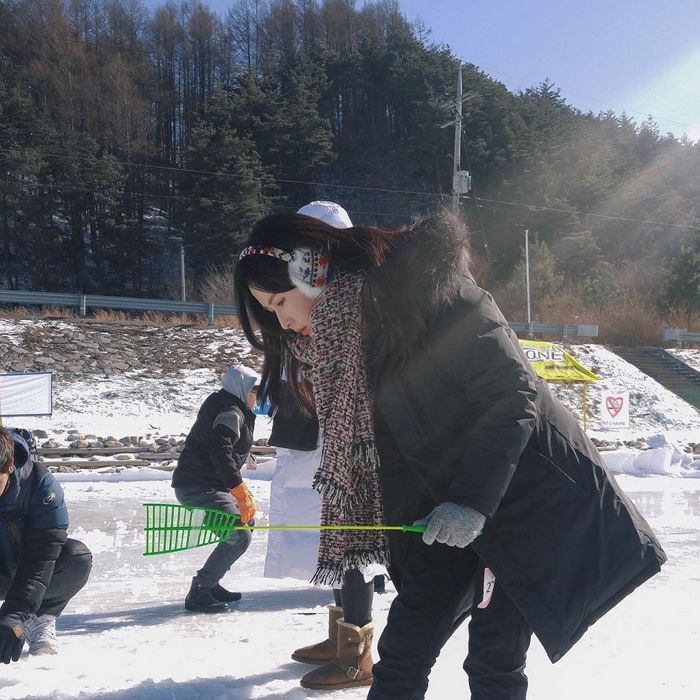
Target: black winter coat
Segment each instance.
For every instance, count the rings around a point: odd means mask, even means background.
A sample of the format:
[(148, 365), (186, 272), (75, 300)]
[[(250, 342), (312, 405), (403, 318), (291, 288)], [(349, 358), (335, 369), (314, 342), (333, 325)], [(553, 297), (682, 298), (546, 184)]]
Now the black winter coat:
[(245, 464), (253, 442), (255, 415), (239, 398), (223, 389), (209, 395), (200, 408), (195, 422), (187, 437), (176, 468), (173, 473), (172, 484), (173, 488), (193, 486), (223, 490), (229, 490), (243, 482), (239, 471)]
[(319, 435), (319, 425), (317, 416), (313, 412), (305, 413), (297, 406), (293, 393), (286, 382), (282, 382), (280, 388), (282, 401), (279, 403), (286, 405), (288, 413), (282, 413), (278, 408), (274, 408), (269, 415), (273, 417), (272, 427), (268, 442), (272, 446), (298, 451), (313, 451), (318, 447)]
[(0, 611), (0, 619), (6, 615), (18, 612), (27, 615), (36, 612), (40, 606), (53, 575), (55, 564), (67, 539), (68, 515), (61, 486), (53, 475), (43, 466), (32, 461), (26, 443), (18, 435), (13, 435), (15, 442), (15, 469), (11, 476), (6, 490), (0, 498), (0, 590), (6, 591), (5, 599)]
[(298, 410), (289, 416), (276, 413), (273, 418), (273, 424), (268, 443), (272, 446), (299, 451), (314, 451), (318, 445), (318, 437), (319, 429), (318, 420), (315, 415), (304, 415)]
[[(431, 240), (438, 236), (438, 249), (445, 246), (443, 233), (427, 230), (422, 237), (427, 279), (435, 280), (427, 339), (400, 370), (378, 376), (375, 388), (375, 413), (393, 440), (378, 440), (385, 512), (388, 522), (396, 525), (423, 517), (440, 502), (450, 501), (471, 507), (488, 517), (483, 532), (471, 545), (525, 617), (553, 662), (558, 660), (580, 638), (587, 628), (638, 586), (658, 572), (666, 557), (651, 529), (605, 467), (601, 457), (569, 411), (550, 392), (546, 383), (537, 377), (491, 296), (451, 265), (429, 267)], [(441, 291), (460, 289), (455, 297), (440, 298)], [(439, 276), (452, 275), (447, 282)]]

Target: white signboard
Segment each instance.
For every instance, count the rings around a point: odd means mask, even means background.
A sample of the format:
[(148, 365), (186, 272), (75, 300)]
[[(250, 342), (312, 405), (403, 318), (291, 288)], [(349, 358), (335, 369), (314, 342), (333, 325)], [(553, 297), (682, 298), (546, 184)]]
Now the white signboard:
[(0, 417), (52, 415), (52, 373), (44, 373), (24, 373), (0, 374)]
[(616, 392), (609, 390), (603, 390), (601, 395), (600, 416), (600, 430), (615, 430), (629, 428), (629, 391), (624, 391)]

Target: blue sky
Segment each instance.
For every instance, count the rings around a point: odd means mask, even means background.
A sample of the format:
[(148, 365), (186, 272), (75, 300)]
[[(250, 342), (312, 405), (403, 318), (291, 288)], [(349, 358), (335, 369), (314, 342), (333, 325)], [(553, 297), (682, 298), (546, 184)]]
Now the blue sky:
[(548, 77), (560, 87), (568, 102), (582, 109), (596, 112), (610, 108), (620, 114), (623, 110), (639, 122), (652, 114), (664, 132), (684, 133), (700, 139), (700, 0), (538, 0), (492, 0), (488, 2), (469, 0), (399, 0), (408, 20), (419, 17), (433, 30), (432, 39), (449, 45), (460, 58), (473, 63), (517, 92)]
[[(680, 135), (685, 132), (695, 139), (700, 138), (700, 0), (534, 0), (398, 0), (409, 21), (420, 17), (432, 31), (431, 40), (449, 45), (457, 56), (476, 65), (515, 92), (549, 78), (559, 87), (569, 103), (584, 110), (625, 112), (640, 123), (651, 113), (663, 131)], [(205, 4), (222, 13), (231, 4), (230, 0), (204, 0)], [(148, 0), (147, 5), (154, 6), (160, 4), (157, 0)], [(356, 6), (361, 7), (364, 1), (356, 0)]]

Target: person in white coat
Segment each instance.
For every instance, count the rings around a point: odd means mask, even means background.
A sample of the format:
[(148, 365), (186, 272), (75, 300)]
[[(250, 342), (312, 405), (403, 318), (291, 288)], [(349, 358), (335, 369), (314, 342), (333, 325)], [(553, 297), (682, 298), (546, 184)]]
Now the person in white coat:
[[(320, 523), (321, 495), (311, 487), (314, 474), (320, 462), (321, 452), (318, 437), (318, 423), (315, 416), (306, 416), (298, 412), (287, 416), (275, 411), (269, 445), (276, 447), (276, 465), (271, 482), (270, 494), (269, 521), (271, 525), (304, 525)], [(319, 541), (319, 530), (292, 531), (272, 529), (269, 533), (263, 576), (270, 578), (293, 578), (309, 581), (316, 571)]]
[[(269, 443), (277, 448), (277, 464), (271, 483), (269, 521), (271, 525), (294, 525), (319, 524), (321, 519), (321, 496), (311, 485), (320, 463), (322, 448), (316, 416), (297, 411), (289, 415), (275, 411)], [(337, 664), (339, 632), (344, 624), (364, 626), (371, 622), (375, 578), (385, 573), (384, 566), (368, 565), (346, 571), (341, 589), (334, 589), (334, 605), (329, 605), (328, 637), (323, 641), (295, 650), (292, 655), (293, 660), (318, 666), (301, 678), (301, 685), (307, 688), (331, 690), (372, 684), (372, 674), (364, 672), (354, 678), (341, 671)], [(265, 577), (278, 578), (289, 577), (310, 580), (316, 572), (320, 531), (288, 531), (272, 530), (269, 534), (264, 573)], [(314, 201), (299, 209), (297, 213), (313, 217), (338, 228), (349, 228), (353, 224), (344, 208), (334, 202)], [(305, 288), (310, 297), (320, 292), (311, 280)]]

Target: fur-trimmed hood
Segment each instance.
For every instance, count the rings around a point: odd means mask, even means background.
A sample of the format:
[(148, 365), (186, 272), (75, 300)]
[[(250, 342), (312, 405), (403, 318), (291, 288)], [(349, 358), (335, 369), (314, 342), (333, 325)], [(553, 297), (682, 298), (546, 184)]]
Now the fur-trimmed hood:
[(388, 365), (401, 365), (424, 338), (430, 318), (438, 309), (452, 305), (459, 297), (461, 288), (467, 283), (473, 283), (469, 268), (470, 255), (467, 228), (454, 213), (444, 211), (421, 219), (405, 230), (405, 235), (397, 239), (384, 264), (368, 273), (363, 302), (368, 338), (369, 357), (375, 373)]
[(413, 282), (412, 288), (420, 292), (432, 308), (436, 308), (454, 299), (459, 293), (459, 289), (469, 275), (470, 253), (468, 229), (462, 220), (455, 214), (447, 210), (443, 210), (437, 214), (420, 219), (408, 229), (404, 252), (398, 247), (396, 264), (404, 268), (404, 272)]

